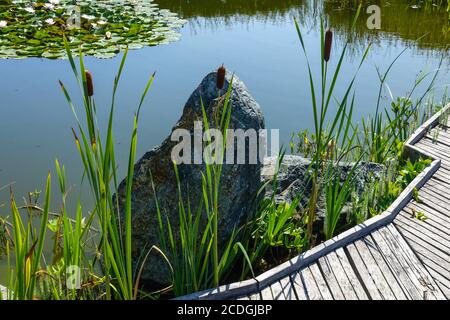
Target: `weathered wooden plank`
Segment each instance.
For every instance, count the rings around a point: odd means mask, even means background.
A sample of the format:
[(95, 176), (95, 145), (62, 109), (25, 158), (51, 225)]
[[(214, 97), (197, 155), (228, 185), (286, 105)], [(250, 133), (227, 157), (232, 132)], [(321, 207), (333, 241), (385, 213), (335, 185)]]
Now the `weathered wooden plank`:
[(442, 163), (442, 166), (444, 166), (448, 168), (450, 167), (450, 162), (446, 156), (446, 155), (441, 152), (438, 150), (436, 150), (421, 142), (420, 142), (416, 144), (416, 147), (423, 151), (423, 152), (428, 154), (432, 156), (433, 158), (440, 159)]
[[(435, 141), (439, 141), (449, 146), (450, 146), (450, 136), (448, 136), (448, 134), (442, 131), (439, 131), (433, 130), (426, 134), (424, 138), (428, 138), (429, 139), (433, 142)], [(436, 133), (437, 131), (437, 135), (436, 137)]]
[(373, 237), (368, 236), (363, 239), (363, 241), (369, 250), (381, 271), (383, 275), (394, 294), (396, 298), (400, 300), (404, 300), (408, 298), (406, 294), (408, 291), (401, 282), (397, 279), (398, 275), (398, 269), (395, 269), (387, 263), (388, 258), (393, 255), (390, 252), (383, 255), (380, 247)]
[(450, 220), (447, 214), (443, 213), (444, 209), (434, 204), (430, 199), (426, 197), (420, 198), (420, 202), (412, 201), (406, 206), (405, 205), (404, 211), (412, 215), (413, 211), (420, 211), (424, 213), (427, 213), (427, 217), (431, 217), (437, 221), (441, 223), (448, 229), (449, 226), (448, 223)]
[(409, 214), (404, 211), (401, 211), (394, 222), (394, 224), (400, 231), (400, 228), (406, 228), (410, 229), (412, 233), (416, 232), (423, 233), (425, 238), (423, 239), (431, 243), (437, 241), (448, 250), (450, 250), (450, 238), (448, 234), (442, 231), (434, 225), (439, 225), (433, 222), (429, 218), (424, 221), (414, 218)]
[(441, 152), (445, 152), (443, 153), (450, 151), (450, 146), (443, 140), (438, 139), (438, 140), (435, 141), (427, 136), (426, 136), (420, 141), (432, 148), (434, 148), (440, 151)]
[(342, 266), (340, 261), (336, 253), (337, 252), (332, 252), (322, 258), (321, 265), (322, 270), (329, 268), (333, 274), (333, 277), (342, 292), (343, 296), (346, 300), (358, 300), (358, 296), (345, 271)]
[(431, 147), (422, 141), (420, 141), (414, 146), (417, 148), (425, 154), (431, 156), (436, 159), (440, 159), (444, 165), (445, 164), (448, 168), (449, 162), (446, 156), (443, 152), (440, 151), (435, 149), (436, 148)]
[(419, 193), (419, 202), (423, 202), (427, 203), (430, 207), (435, 208), (440, 214), (444, 216), (447, 221), (450, 222), (450, 211), (448, 208), (448, 203), (450, 203), (450, 199), (447, 199), (447, 195), (444, 195), (442, 190), (437, 189), (433, 186), (429, 186), (425, 189)]
[(427, 135), (425, 138), (425, 144), (431, 148), (432, 146), (439, 150), (441, 152), (448, 152), (450, 149), (450, 141), (445, 139), (440, 139), (436, 141), (434, 141)]
[(358, 278), (350, 262), (347, 257), (343, 248), (338, 248), (335, 252), (338, 259), (347, 275), (350, 282), (357, 295), (357, 297), (361, 300), (366, 300), (369, 298), (368, 297), (363, 286), (361, 282)]
[(447, 172), (443, 170), (439, 170), (427, 181), (431, 184), (436, 184), (441, 187), (446, 188), (448, 189), (450, 186), (450, 171), (447, 175)]
[(288, 300), (297, 300), (297, 297), (294, 289), (289, 276), (280, 280), (280, 283), (283, 290), (284, 295), (287, 301)]
[(424, 139), (419, 141), (416, 145), (423, 149), (427, 152), (435, 155), (444, 161), (448, 161), (447, 152), (448, 154), (447, 150), (443, 149), (438, 143), (435, 144), (428, 141), (426, 140), (428, 139)]
[(310, 269), (308, 267), (299, 271), (305, 290), (306, 296), (307, 296), (309, 300), (322, 300), (324, 299), (317, 283)]
[(418, 203), (414, 201), (410, 202), (405, 208), (404, 210), (412, 215), (414, 210), (417, 214), (417, 212), (423, 212), (431, 221), (435, 221), (440, 224), (440, 228), (445, 232), (450, 232), (450, 227), (447, 216), (442, 213), (442, 209), (436, 206), (432, 207), (434, 203), (430, 203), (428, 199), (422, 198), (422, 203)]
[(424, 140), (431, 144), (440, 146), (440, 148), (447, 149), (445, 148), (450, 149), (450, 140), (447, 133), (440, 131), (437, 137), (432, 136), (430, 133), (428, 133), (424, 136), (422, 140)]
[(362, 280), (367, 292), (372, 300), (380, 300), (384, 299), (381, 293), (377, 287), (369, 271), (360, 256), (359, 253), (354, 244), (349, 244), (346, 248), (349, 258), (355, 266), (355, 269), (361, 277), (358, 277)]
[(380, 229), (379, 232), (391, 248), (397, 252), (397, 256), (399, 261), (414, 284), (420, 291), (423, 299), (433, 299), (434, 295), (432, 294), (434, 289), (431, 284), (432, 282), (423, 266), (417, 258), (417, 257), (411, 250), (399, 232), (395, 228), (394, 233), (390, 232), (389, 225)]
[(309, 298), (307, 295), (307, 293), (302, 279), (303, 277), (301, 273), (302, 272), (298, 272), (291, 275), (290, 274), (291, 281), (297, 297), (300, 300), (308, 300)]
[(450, 252), (450, 243), (449, 238), (445, 237), (441, 231), (425, 223), (427, 221), (421, 221), (415, 218), (406, 217), (402, 211), (397, 217), (394, 223), (398, 230), (400, 231), (404, 230), (410, 232), (413, 236), (421, 239), (441, 250), (445, 252)]
[[(445, 239), (449, 239), (450, 235), (450, 230), (444, 227), (433, 219), (433, 216), (424, 211), (421, 212), (427, 216), (427, 218), (425, 221), (421, 221), (416, 218), (412, 218), (412, 211), (406, 208), (397, 215), (396, 220), (394, 220), (394, 224), (401, 222), (409, 221), (411, 223), (416, 223), (414, 220), (421, 224), (422, 228), (431, 232), (435, 235)], [(420, 211), (415, 211), (418, 212)]]
[(432, 178), (440, 183), (444, 186), (449, 186), (450, 184), (450, 171), (448, 171), (442, 168), (440, 168), (433, 176)]
[(338, 282), (338, 281), (335, 276), (332, 268), (328, 261), (325, 257), (321, 257), (318, 261), (321, 271), (322, 269), (323, 276), (335, 300), (345, 300), (345, 297)]
[(447, 205), (443, 201), (439, 199), (439, 197), (436, 193), (432, 194), (431, 192), (427, 190), (423, 190), (419, 195), (420, 202), (422, 202), (432, 208), (439, 212), (442, 215), (446, 217), (446, 220), (449, 216), (448, 210), (446, 207)]
[(263, 288), (260, 293), (261, 293), (261, 299), (264, 300), (274, 300), (274, 295), (273, 297), (272, 291), (270, 286), (266, 286), (268, 287)]
[(317, 263), (313, 264), (308, 267), (311, 272), (313, 277), (314, 277), (316, 283), (322, 296), (325, 300), (332, 300), (333, 296), (327, 284), (327, 282), (321, 272), (319, 267)]
[(395, 295), (389, 284), (385, 278), (382, 271), (376, 262), (373, 258), (367, 246), (362, 240), (355, 241), (355, 245), (362, 259), (373, 279), (376, 285), (381, 293), (385, 299), (392, 300), (396, 299)]
[(401, 285), (407, 295), (408, 299), (423, 299), (423, 294), (422, 290), (419, 290), (405, 269), (404, 264), (402, 264), (400, 258), (398, 257), (401, 253), (395, 251), (392, 247), (378, 231), (372, 233), (371, 236), (375, 241), (380, 249), (387, 263), (394, 272), (396, 276), (397, 280)]
[(399, 251), (399, 261), (404, 264), (403, 266), (413, 282), (419, 290), (422, 290), (423, 294), (423, 299), (434, 299), (443, 297), (441, 292), (435, 286), (431, 277), (422, 264), (393, 224), (391, 224), (379, 230), (382, 235), (392, 247), (395, 250)]
[[(432, 137), (437, 137), (438, 140), (439, 139), (442, 137), (445, 137), (450, 140), (450, 133), (448, 129), (448, 126), (444, 126), (442, 127), (438, 125), (438, 126), (435, 127), (429, 130), (430, 131), (426, 134)], [(437, 136), (436, 135), (437, 132)]]
[[(435, 205), (428, 200), (429, 199), (422, 198), (420, 203), (415, 201), (411, 201), (403, 210), (411, 215), (413, 214), (413, 210), (422, 212), (433, 221), (439, 222), (444, 230), (449, 230), (448, 221), (448, 216), (442, 212), (444, 210), (441, 208), (431, 206)], [(445, 232), (450, 234), (449, 232)]]
[(437, 285), (442, 292), (448, 301), (449, 299), (450, 301), (450, 287), (447, 285), (446, 285), (440, 281), (438, 279), (434, 278), (433, 273), (432, 275), (430, 271), (430, 273), (433, 277), (435, 280)]
[(401, 233), (407, 240), (411, 240), (425, 248), (428, 253), (430, 257), (434, 257), (435, 261), (440, 265), (449, 271), (449, 277), (450, 275), (450, 256), (448, 251), (443, 251), (437, 248), (437, 242), (433, 246), (428, 242), (424, 240), (416, 234), (407, 229), (402, 229)]
[(249, 299), (251, 300), (255, 300), (256, 301), (261, 300), (261, 295), (259, 292), (254, 294), (249, 295)]
[(272, 292), (273, 299), (276, 300), (286, 300), (286, 298), (284, 294), (283, 289), (280, 282), (278, 280), (270, 285), (270, 288)]
[(448, 201), (449, 199), (450, 201), (450, 195), (448, 195), (448, 193), (450, 186), (449, 184), (446, 184), (442, 183), (442, 181), (435, 179), (431, 178), (423, 188), (431, 191), (438, 191), (440, 195)]
[(415, 243), (413, 239), (407, 241), (417, 254), (423, 264), (426, 268), (430, 274), (432, 278), (444, 284), (450, 288), (450, 281), (448, 273), (448, 269), (445, 268), (438, 264), (429, 252), (419, 244)]

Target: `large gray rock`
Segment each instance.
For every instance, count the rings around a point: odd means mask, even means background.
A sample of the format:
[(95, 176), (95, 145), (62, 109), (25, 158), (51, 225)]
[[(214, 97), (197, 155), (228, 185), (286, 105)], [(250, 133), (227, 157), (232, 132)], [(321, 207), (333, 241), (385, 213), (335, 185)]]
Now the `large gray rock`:
[[(160, 246), (160, 238), (155, 201), (155, 196), (151, 184), (150, 171), (153, 177), (157, 197), (162, 214), (168, 217), (175, 234), (179, 228), (178, 193), (171, 156), (172, 149), (179, 142), (173, 142), (169, 136), (161, 145), (146, 153), (136, 164), (132, 192), (132, 232), (133, 258), (136, 265), (139, 258), (145, 255), (148, 249), (153, 245)], [(244, 223), (255, 212), (256, 202), (254, 198), (260, 185), (260, 174), (262, 163), (251, 165), (243, 165), (225, 164), (223, 168), (219, 204), (219, 235), (222, 243), (227, 240), (235, 227)], [(216, 86), (216, 71), (207, 75), (196, 90), (191, 95), (184, 108), (181, 118), (172, 130), (183, 128), (189, 130), (193, 136), (194, 121), (202, 120), (201, 101), (202, 100), (211, 123), (217, 108), (223, 105), (223, 96), (228, 88), (232, 74), (227, 73), (224, 87), (219, 98)], [(247, 130), (252, 128), (257, 130), (264, 128), (264, 119), (259, 106), (249, 93), (244, 83), (234, 76), (231, 99), (232, 114), (230, 128)], [(181, 187), (184, 199), (188, 197), (193, 209), (201, 202), (202, 192), (202, 182), (201, 173), (205, 165), (187, 165), (183, 164), (178, 167), (181, 183)], [(165, 261), (158, 254), (152, 254), (145, 264), (142, 275), (143, 281), (161, 285), (169, 283), (171, 279), (169, 269)], [(118, 188), (119, 206), (123, 210), (126, 183), (124, 179)]]
[[(311, 160), (295, 155), (285, 155), (282, 161), (277, 177), (278, 185), (275, 194), (275, 201), (279, 203), (284, 202), (291, 203), (300, 193), (302, 196), (300, 203), (303, 207), (307, 207), (311, 194)], [(368, 184), (380, 178), (386, 170), (385, 166), (376, 163), (364, 162), (358, 165), (354, 172), (354, 178), (353, 183), (356, 192), (361, 195)], [(264, 160), (264, 165), (261, 174), (261, 178), (263, 182), (272, 181), (278, 160), (276, 157), (269, 157)], [(355, 164), (342, 162), (334, 164), (336, 172), (339, 172), (341, 181), (343, 183)], [(324, 195), (320, 194), (318, 202), (317, 214), (320, 222), (325, 214), (325, 202)], [(266, 196), (270, 198), (273, 194), (273, 188), (271, 183), (266, 189)]]

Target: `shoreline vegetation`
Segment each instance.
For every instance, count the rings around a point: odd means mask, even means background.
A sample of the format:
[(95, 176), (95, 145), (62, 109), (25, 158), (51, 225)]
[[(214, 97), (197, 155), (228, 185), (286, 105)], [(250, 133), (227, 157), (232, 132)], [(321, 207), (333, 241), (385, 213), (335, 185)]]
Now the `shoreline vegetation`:
[[(125, 200), (121, 209), (117, 197), (118, 181), (113, 128), (116, 94), (127, 55), (126, 50), (113, 83), (112, 100), (106, 134), (102, 135), (96, 116), (94, 76), (86, 69), (81, 51), (77, 64), (66, 41), (65, 46), (70, 65), (80, 87), (83, 108), (74, 105), (71, 96), (61, 82), (61, 89), (76, 120), (73, 132), (74, 142), (85, 170), (84, 177), (96, 204), (90, 212), (79, 201), (75, 214), (67, 212), (65, 204), (69, 191), (66, 180), (66, 167), (55, 160), (55, 168), (59, 189), (62, 194), (60, 212), (53, 214), (50, 205), (54, 187), (48, 174), (42, 209), (39, 204), (40, 192), (30, 193), (24, 207), (19, 207), (11, 189), (9, 217), (0, 219), (0, 251), (8, 261), (8, 293), (0, 292), (0, 299), (120, 299), (124, 300), (170, 298), (253, 277), (384, 211), (429, 163), (429, 159), (408, 160), (403, 157), (403, 144), (417, 127), (449, 101), (445, 95), (439, 103), (433, 100), (432, 93), (442, 62), (433, 73), (420, 73), (406, 97), (394, 98), (385, 106), (382, 95), (390, 70), (404, 51), (400, 53), (384, 72), (378, 71), (380, 83), (374, 116), (354, 123), (353, 112), (357, 106), (355, 82), (359, 69), (349, 79), (343, 78), (340, 67), (348, 49), (349, 39), (339, 54), (332, 52), (333, 32), (321, 22), (321, 64), (317, 66), (309, 64), (308, 53), (299, 24), (295, 20), (295, 28), (298, 34), (300, 49), (308, 62), (308, 79), (314, 118), (314, 130), (294, 133), (289, 147), (292, 153), (301, 155), (311, 160), (311, 192), (304, 207), (299, 205), (305, 195), (300, 193), (292, 203), (276, 202), (277, 174), (285, 152), (281, 151), (274, 180), (260, 189), (273, 188), (273, 196), (261, 200), (252, 220), (235, 231), (223, 249), (219, 247), (218, 222), (222, 209), (218, 206), (221, 190), (222, 164), (206, 164), (202, 182), (203, 201), (198, 210), (192, 210), (188, 200), (183, 198), (179, 189), (179, 208), (180, 230), (173, 230), (161, 211), (151, 213), (158, 216), (162, 245), (149, 247), (136, 266), (132, 260), (132, 189), (140, 110), (155, 78), (153, 73), (145, 85), (135, 113), (129, 147)], [(141, 280), (142, 269), (151, 252), (163, 256), (172, 271), (172, 284), (165, 288), (147, 290)], [(374, 180), (361, 195), (354, 191), (354, 173), (362, 162), (382, 164), (386, 169), (381, 178)], [(209, 123), (202, 105), (204, 128), (214, 127), (223, 132), (227, 131), (232, 111), (230, 103), (231, 86), (223, 96), (223, 104), (215, 123)], [(338, 162), (352, 163), (352, 167), (342, 183)], [(53, 241), (52, 257), (43, 257), (44, 241)], [(348, 82), (343, 96), (338, 96), (334, 90), (338, 82)], [(324, 223), (317, 228), (320, 198), (325, 212)], [(360, 5), (350, 27), (353, 31), (361, 11)], [(370, 48), (369, 44), (360, 59), (359, 67), (363, 65)], [(313, 78), (313, 68), (320, 68), (320, 79)], [(223, 160), (224, 149), (213, 156)], [(333, 60), (338, 62), (333, 71), (328, 62)], [(422, 85), (426, 89), (414, 99)], [(173, 167), (180, 187), (177, 166)], [(81, 287), (73, 287), (77, 280), (81, 280)], [(420, 194), (416, 192), (414, 198), (420, 201)], [(417, 219), (427, 219), (418, 212)], [(179, 246), (174, 239), (181, 239)], [(350, 201), (351, 207), (344, 210)]]

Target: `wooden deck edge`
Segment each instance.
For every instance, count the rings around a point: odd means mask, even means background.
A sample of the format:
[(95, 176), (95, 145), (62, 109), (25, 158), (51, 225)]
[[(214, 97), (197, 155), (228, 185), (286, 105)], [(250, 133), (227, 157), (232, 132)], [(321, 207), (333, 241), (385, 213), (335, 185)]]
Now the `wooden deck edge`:
[(257, 293), (259, 291), (259, 287), (258, 282), (254, 279), (247, 280), (230, 284), (221, 286), (217, 288), (211, 289), (206, 290), (175, 298), (174, 300), (224, 300), (240, 296)]
[(450, 111), (450, 104), (448, 104), (417, 129), (405, 144), (404, 149), (408, 156), (417, 157), (425, 157), (433, 160), (431, 164), (426, 168), (404, 189), (400, 195), (389, 207), (385, 212), (366, 221), (328, 240), (288, 261), (277, 266), (253, 279), (234, 283), (180, 297), (176, 300), (223, 300), (256, 293), (271, 284), (309, 265), (321, 257), (362, 237), (372, 232), (372, 231), (393, 221), (397, 215), (412, 198), (415, 189), (420, 189), (434, 174), (439, 168), (441, 164), (441, 160), (434, 157), (414, 146), (430, 129), (438, 124), (442, 115)]
[(450, 103), (449, 103), (439, 111), (426, 121), (418, 128), (415, 131), (407, 141), (406, 140), (405, 146), (412, 146), (418, 142), (428, 131), (431, 128), (436, 126), (439, 122), (441, 118), (441, 116), (445, 116), (446, 113), (450, 111)]

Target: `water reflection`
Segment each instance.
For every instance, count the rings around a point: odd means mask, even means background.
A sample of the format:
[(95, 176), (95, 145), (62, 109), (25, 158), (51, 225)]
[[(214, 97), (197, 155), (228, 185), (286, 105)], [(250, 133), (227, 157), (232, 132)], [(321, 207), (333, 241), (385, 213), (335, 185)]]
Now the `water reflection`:
[[(204, 27), (208, 28), (239, 23), (249, 23), (253, 21), (271, 23), (284, 22), (290, 18), (297, 17), (304, 28), (311, 29), (317, 28), (321, 16), (325, 17), (327, 24), (337, 31), (337, 36), (341, 39), (348, 36), (348, 29), (352, 22), (356, 9), (353, 5), (343, 5), (349, 1), (337, 0), (324, 1), (310, 0), (255, 0), (251, 1), (233, 0), (154, 0), (161, 7), (179, 14), (181, 18), (190, 19), (190, 28)], [(382, 39), (394, 45), (398, 41), (403, 42), (405, 46), (414, 46), (430, 54), (439, 51), (447, 52), (450, 41), (450, 21), (446, 6), (433, 4), (424, 4), (420, 7), (411, 5), (411, 1), (399, 0), (387, 1), (377, 0), (365, 4), (365, 9), (368, 5), (377, 4), (381, 9), (381, 30), (373, 31), (368, 29), (366, 23), (368, 16), (364, 9), (352, 35), (353, 50), (361, 49), (369, 42), (379, 43)]]
[[(407, 46), (413, 45), (420, 49), (427, 51), (431, 49), (442, 51), (447, 51), (450, 43), (450, 22), (446, 7), (442, 6), (424, 4), (422, 7), (412, 6), (409, 1), (374, 1), (381, 7), (381, 30), (377, 31), (372, 31), (367, 28), (366, 21), (367, 15), (358, 20), (352, 42), (361, 44), (369, 41), (374, 42), (379, 42), (381, 37), (385, 40), (390, 41), (392, 46), (397, 41), (401, 41)], [(346, 34), (355, 13), (355, 7), (340, 6), (340, 1), (325, 1), (323, 8), (326, 19), (333, 28), (342, 34)]]

